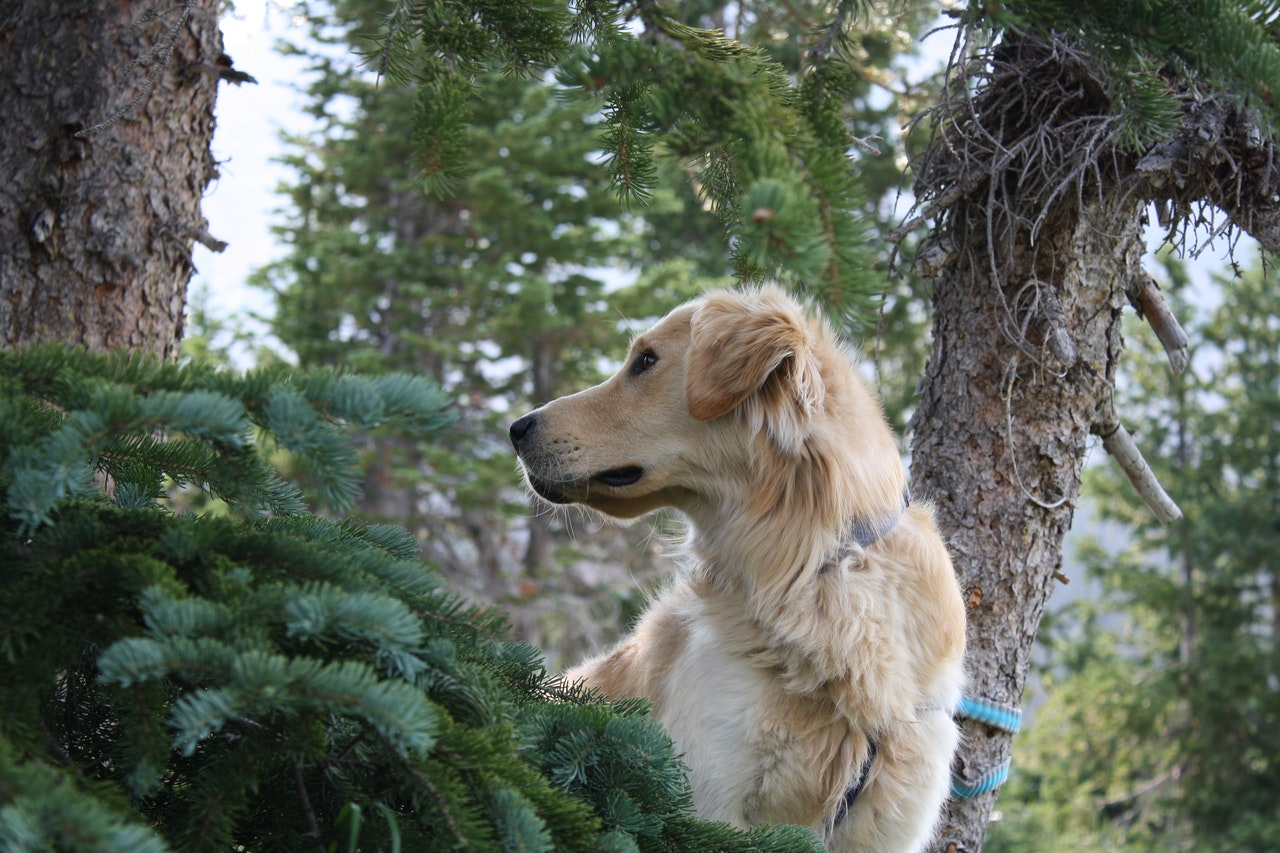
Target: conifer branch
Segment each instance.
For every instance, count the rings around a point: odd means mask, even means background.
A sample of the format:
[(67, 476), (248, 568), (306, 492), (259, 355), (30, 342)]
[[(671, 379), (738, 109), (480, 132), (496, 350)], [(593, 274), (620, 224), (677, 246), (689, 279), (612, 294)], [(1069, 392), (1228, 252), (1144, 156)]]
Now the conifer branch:
[(847, 38), (847, 28), (863, 5), (862, 0), (839, 0), (832, 21), (824, 29), (822, 35), (806, 53), (811, 67), (825, 63), (842, 42)]

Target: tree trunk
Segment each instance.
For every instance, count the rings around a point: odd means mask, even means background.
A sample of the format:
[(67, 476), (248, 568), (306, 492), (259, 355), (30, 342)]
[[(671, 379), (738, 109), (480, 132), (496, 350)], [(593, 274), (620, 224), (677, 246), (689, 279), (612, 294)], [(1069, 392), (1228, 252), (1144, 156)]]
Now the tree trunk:
[[(924, 169), (916, 191), (939, 198), (958, 186), (970, 191), (950, 201), (932, 241), (949, 259), (935, 285), (933, 348), (911, 425), (913, 489), (934, 502), (968, 603), (969, 695), (989, 703), (1019, 707), (1038, 626), (1061, 566), (1063, 538), (1070, 527), (1090, 437), (1110, 410), (1111, 388), (1121, 348), (1120, 319), (1126, 284), (1142, 272), (1141, 194), (1116, 190), (1123, 158), (1112, 150), (1103, 158), (1069, 131), (1044, 118), (1046, 111), (1086, 135), (1097, 129), (1087, 115), (1106, 115), (1086, 72), (1063, 61), (1048, 44), (1024, 44), (1008, 47), (1006, 72), (1019, 75), (1017, 87), (1001, 81), (998, 69), (989, 88), (974, 95), (973, 111), (946, 128), (947, 138)], [(935, 850), (980, 851), (996, 790), (950, 802)], [(968, 785), (1010, 760), (1011, 733), (965, 719), (965, 737), (954, 771)]]
[[(123, 346), (175, 357), (181, 334), (193, 239), (213, 243), (199, 208), (204, 189), (217, 172), (210, 148), (217, 83), (223, 66), (217, 0), (193, 0), (172, 5), (138, 0), (8, 0), (0, 25), (0, 331), (3, 347), (45, 340), (79, 342), (97, 350)], [(146, 89), (147, 81), (158, 70), (154, 83), (130, 112), (102, 129), (77, 137), (76, 133), (105, 121)], [(169, 41), (173, 53), (161, 68)]]
[[(1054, 237), (1059, 268), (1053, 280), (1043, 282), (1042, 300), (1060, 302), (1060, 329), (1067, 333), (1076, 356), (1069, 364), (1046, 357), (1038, 363), (1006, 336), (1009, 324), (1021, 319), (1008, 313), (1025, 281), (992, 281), (989, 269), (958, 265), (943, 275), (934, 291), (934, 347), (913, 421), (912, 470), (916, 490), (935, 501), (968, 605), (969, 694), (997, 704), (1019, 707), (1036, 632), (1062, 562), (1062, 542), (1071, 523), (1089, 438), (1101, 399), (1105, 401), (1120, 349), (1121, 286), (1138, 268), (1143, 247), (1138, 226), (1140, 206), (1102, 203), (1091, 205)], [(966, 719), (964, 744), (955, 771), (970, 783), (1010, 759), (1011, 734)], [(995, 791), (977, 797), (952, 801), (939, 850), (979, 851)]]

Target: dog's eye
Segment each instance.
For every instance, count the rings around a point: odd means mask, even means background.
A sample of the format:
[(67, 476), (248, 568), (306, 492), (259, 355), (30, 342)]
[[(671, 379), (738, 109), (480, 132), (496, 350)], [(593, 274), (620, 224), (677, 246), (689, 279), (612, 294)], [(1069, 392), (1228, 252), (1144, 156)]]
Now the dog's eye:
[(657, 355), (650, 350), (645, 350), (637, 355), (630, 366), (629, 371), (632, 376), (637, 376), (646, 372), (650, 369), (657, 363), (658, 359)]

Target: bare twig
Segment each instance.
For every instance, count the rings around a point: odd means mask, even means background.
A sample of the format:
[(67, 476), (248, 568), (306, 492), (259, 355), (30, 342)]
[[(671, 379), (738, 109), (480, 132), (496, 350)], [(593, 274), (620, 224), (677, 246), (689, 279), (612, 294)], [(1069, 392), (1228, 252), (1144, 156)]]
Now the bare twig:
[(308, 828), (308, 834), (314, 838), (319, 846), (321, 853), (326, 849), (323, 843), (323, 838), (316, 814), (307, 791), (305, 780), (300, 763), (295, 758), (293, 765), (295, 786)]

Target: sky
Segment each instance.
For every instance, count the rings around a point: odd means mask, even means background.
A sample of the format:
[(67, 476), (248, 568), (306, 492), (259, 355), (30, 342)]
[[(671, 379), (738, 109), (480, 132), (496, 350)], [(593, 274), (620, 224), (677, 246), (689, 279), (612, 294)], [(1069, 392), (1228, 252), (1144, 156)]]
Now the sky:
[(245, 283), (253, 271), (285, 253), (270, 230), (283, 219), (277, 211), (285, 202), (275, 189), (292, 175), (277, 161), (285, 152), (281, 132), (301, 133), (315, 125), (303, 112), (304, 98), (297, 88), (305, 81), (306, 60), (280, 55), (273, 47), (279, 39), (306, 32), (289, 11), (289, 0), (235, 0), (235, 12), (223, 17), (224, 51), (232, 58), (236, 69), (254, 76), (258, 84), (220, 84), (215, 115), (217, 123), (212, 147), (221, 174), (206, 193), (203, 206), (211, 234), (229, 245), (220, 255), (197, 243), (193, 254), (197, 272), (192, 281), (193, 290), (208, 287), (210, 311), (220, 318), (246, 318), (251, 314), (270, 315), (272, 308), (268, 293)]

